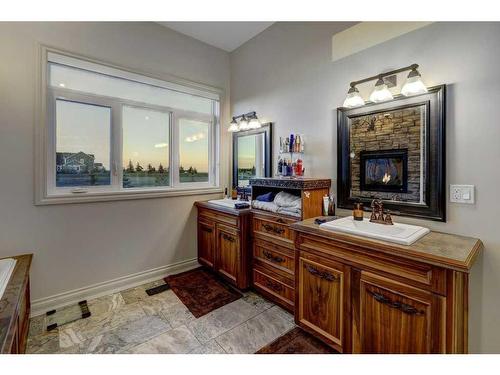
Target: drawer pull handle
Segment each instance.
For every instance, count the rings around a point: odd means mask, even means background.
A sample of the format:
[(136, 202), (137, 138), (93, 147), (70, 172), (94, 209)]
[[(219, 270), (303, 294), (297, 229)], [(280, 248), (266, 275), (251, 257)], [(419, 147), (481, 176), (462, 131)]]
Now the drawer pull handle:
[(232, 236), (228, 235), (224, 233), (222, 233), (222, 235), (223, 239), (228, 241), (231, 242), (235, 242), (235, 238)]
[(202, 230), (209, 233), (212, 233), (212, 229), (211, 228), (203, 227), (202, 226)]
[(282, 234), (286, 231), (282, 228), (278, 228), (268, 224), (262, 224), (263, 228), (267, 231), (269, 232), (271, 231), (279, 235), (280, 234)]
[(321, 271), (316, 268), (309, 265), (304, 266), (306, 267), (307, 271), (313, 275), (325, 280), (330, 281), (339, 281), (340, 277), (338, 276), (325, 271)]
[(283, 219), (279, 218), (276, 220), (277, 223), (286, 224), (286, 223)]
[(263, 254), (267, 259), (276, 263), (281, 263), (285, 262), (285, 259), (281, 257), (273, 255), (271, 252), (265, 250), (264, 249)]
[(371, 295), (372, 295), (375, 300), (392, 308), (394, 308), (400, 310), (404, 313), (411, 315), (420, 315), (424, 314), (424, 311), (419, 310), (414, 307), (404, 303), (397, 301), (393, 301), (381, 294), (370, 291), (367, 292)]
[(266, 280), (265, 285), (267, 287), (277, 292), (279, 292), (283, 291), (283, 286), (277, 283), (273, 282), (269, 280)]

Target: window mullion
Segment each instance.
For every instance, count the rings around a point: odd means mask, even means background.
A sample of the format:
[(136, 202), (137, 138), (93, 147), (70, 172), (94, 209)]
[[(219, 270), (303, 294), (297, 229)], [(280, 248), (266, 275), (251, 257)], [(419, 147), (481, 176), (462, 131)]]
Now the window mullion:
[(113, 190), (121, 190), (123, 185), (123, 147), (122, 124), (122, 105), (119, 103), (113, 103), (112, 108), (112, 126), (111, 149), (112, 154), (111, 158), (112, 162), (112, 184)]

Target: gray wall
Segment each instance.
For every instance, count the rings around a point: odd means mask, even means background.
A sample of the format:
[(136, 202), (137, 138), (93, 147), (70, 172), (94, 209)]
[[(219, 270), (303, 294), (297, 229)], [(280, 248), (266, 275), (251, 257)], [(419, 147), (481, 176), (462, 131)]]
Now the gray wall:
[[(34, 206), (33, 201), (33, 142), (35, 111), (35, 92), (36, 42), (67, 50), (127, 67), (156, 74), (170, 74), (229, 90), (229, 58), (228, 53), (152, 23), (0, 23), (0, 44), (2, 51), (0, 62), (0, 167), (0, 257), (29, 252), (35, 253), (32, 271), (32, 298), (37, 299), (182, 261), (196, 257), (196, 233), (194, 201), (215, 196), (196, 196), (97, 203), (48, 206)], [(227, 123), (228, 101), (222, 116)]]
[[(335, 62), (331, 62), (331, 35), (349, 25), (338, 23), (277, 23), (266, 30), (231, 54), (231, 92), (232, 114), (238, 114), (253, 110), (266, 119), (276, 123), (275, 147), (279, 136), (288, 135), (291, 131), (305, 134), (306, 148), (305, 166), (307, 175), (336, 178), (336, 108), (342, 104), (350, 81), (416, 62), (420, 64), (422, 76), (427, 85), (447, 83), (447, 183), (476, 184), (477, 202), (474, 206), (448, 204), (448, 223), (442, 223), (408, 220), (436, 230), (478, 237), (485, 243), (485, 251), (473, 270), (470, 297), (470, 330), (469, 344), (471, 352), (500, 352), (500, 327), (498, 323), (500, 272), (500, 235), (498, 229), (498, 197), (500, 153), (500, 127), (498, 123), (500, 116), (500, 51), (500, 23), (441, 23), (428, 26)], [(361, 91), (367, 98), (370, 87), (364, 87)]]

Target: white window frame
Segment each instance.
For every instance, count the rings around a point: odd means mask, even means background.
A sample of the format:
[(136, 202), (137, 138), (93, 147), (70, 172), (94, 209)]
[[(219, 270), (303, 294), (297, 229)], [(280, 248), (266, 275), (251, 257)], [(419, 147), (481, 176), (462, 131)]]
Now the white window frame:
[[(36, 102), (40, 116), (35, 123), (35, 204), (39, 205), (147, 198), (214, 193), (222, 192), (220, 185), (220, 104), (223, 94), (221, 89), (173, 77), (158, 78), (139, 72), (134, 72), (127, 69), (41, 45), (39, 46), (38, 83)], [(110, 186), (94, 186), (78, 188), (72, 187), (55, 187), (56, 163), (56, 142), (55, 107), (57, 99), (109, 107), (111, 108), (110, 166), (111, 182)], [(123, 188), (122, 133), (122, 109), (125, 106), (169, 113), (169, 186), (134, 188)], [(49, 87), (49, 62), (59, 63), (131, 80), (208, 98), (213, 100), (213, 108), (212, 115), (198, 113), (162, 106), (81, 92), (61, 87)], [(209, 145), (209, 178), (208, 182), (180, 183), (178, 170), (179, 166), (179, 118), (190, 119), (209, 123), (208, 141)]]

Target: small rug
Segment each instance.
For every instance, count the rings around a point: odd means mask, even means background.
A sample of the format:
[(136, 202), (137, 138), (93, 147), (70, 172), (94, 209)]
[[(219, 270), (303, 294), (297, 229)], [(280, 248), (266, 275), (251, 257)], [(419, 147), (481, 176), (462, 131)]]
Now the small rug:
[(256, 354), (322, 354), (339, 353), (325, 344), (318, 339), (301, 329), (296, 327), (270, 344), (257, 351)]
[(214, 310), (238, 299), (242, 297), (242, 294), (233, 289), (220, 280), (213, 274), (202, 268), (197, 269), (174, 275), (169, 276), (164, 279), (176, 295), (195, 317), (198, 318)]

